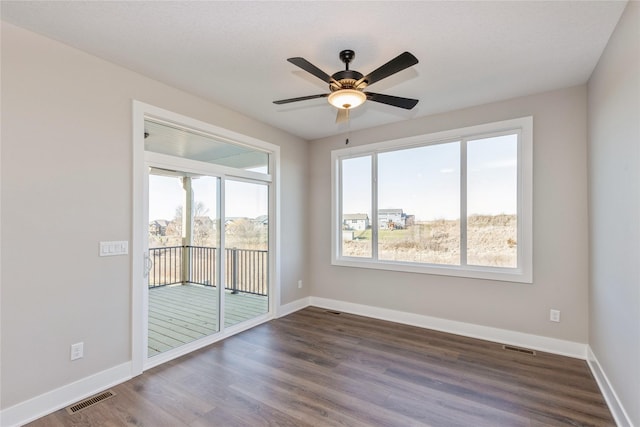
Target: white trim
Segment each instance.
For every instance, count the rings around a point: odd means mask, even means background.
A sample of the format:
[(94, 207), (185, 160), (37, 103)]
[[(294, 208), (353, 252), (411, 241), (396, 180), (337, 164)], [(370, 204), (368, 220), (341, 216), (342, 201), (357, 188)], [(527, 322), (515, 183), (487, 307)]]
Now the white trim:
[(617, 395), (602, 367), (595, 355), (591, 347), (587, 345), (587, 362), (611, 412), (617, 425), (621, 427), (632, 427), (633, 425), (629, 416)]
[[(251, 137), (208, 123), (138, 101), (133, 100), (133, 172), (132, 277), (132, 376), (140, 374), (147, 369), (234, 334), (272, 319), (279, 308), (280, 276), (280, 243), (279, 239), (280, 211), (280, 146)], [(231, 179), (246, 179), (259, 181), (269, 186), (269, 272), (269, 313), (228, 329), (223, 327), (221, 332), (168, 352), (160, 357), (147, 358), (147, 288), (144, 284), (144, 258), (148, 228), (143, 222), (147, 212), (146, 161), (159, 165), (171, 166), (177, 164), (188, 172), (204, 172), (221, 178), (219, 195), (224, 196), (224, 180), (227, 176)], [(144, 122), (146, 118), (193, 130), (225, 140), (262, 150), (270, 153), (269, 174), (264, 174), (162, 155), (157, 153), (146, 153), (144, 149)], [(224, 319), (224, 294), (221, 293), (219, 313)], [(221, 200), (220, 207), (225, 202)], [(224, 222), (222, 232), (224, 237)]]
[(309, 305), (358, 315), (450, 333), (458, 335), (522, 347), (580, 359), (586, 359), (586, 344), (502, 329), (450, 320), (412, 313), (323, 298), (311, 296)]
[(280, 305), (279, 309), (276, 314), (276, 317), (279, 318), (283, 317), (305, 308), (310, 305), (310, 297), (306, 297), (299, 299), (284, 305)]
[(274, 146), (270, 160), (269, 169), (272, 181), (269, 191), (269, 221), (268, 225), (269, 229), (269, 253), (272, 254), (269, 258), (269, 311), (275, 318), (280, 309), (282, 288), (280, 283), (281, 277), (281, 239), (280, 235), (281, 225), (281, 199), (280, 170), (281, 154), (279, 146)]
[(143, 373), (143, 363), (147, 356), (147, 332), (145, 326), (147, 314), (146, 291), (144, 286), (140, 286), (140, 282), (146, 277), (145, 268), (146, 242), (145, 235), (149, 231), (142, 226), (143, 220), (147, 216), (147, 199), (146, 176), (147, 172), (144, 167), (144, 119), (145, 111), (148, 105), (134, 100), (132, 115), (132, 187), (132, 224), (131, 249), (132, 253), (131, 284), (131, 314), (132, 318), (131, 343), (131, 375), (135, 376)]
[(99, 392), (131, 379), (131, 363), (127, 362), (50, 391), (0, 411), (0, 425), (6, 427), (21, 426), (95, 394)]
[[(601, 390), (618, 425), (622, 427), (632, 426), (631, 422), (616, 394), (590, 347), (586, 344), (461, 322), (342, 301), (310, 296), (279, 306), (276, 312), (276, 317), (280, 318), (310, 306), (345, 312), (353, 314), (475, 338), (523, 347), (565, 356), (586, 360)], [(69, 405), (103, 390), (129, 380), (134, 376), (131, 363), (125, 363), (8, 408), (0, 412), (0, 425), (10, 427), (22, 425)], [(215, 336), (209, 340), (202, 340), (180, 348), (180, 352), (157, 356), (150, 359), (144, 368), (148, 369), (192, 351), (271, 320), (271, 316), (266, 315), (252, 321), (227, 329), (224, 335)]]
[[(533, 116), (519, 118), (428, 134), (333, 150), (331, 154), (331, 264), (337, 266), (374, 269), (483, 279), (524, 283), (533, 283), (533, 205)], [(341, 227), (341, 169), (337, 164), (344, 159), (372, 154), (372, 169), (375, 169), (376, 154), (394, 150), (458, 141), (464, 144), (467, 140), (508, 133), (518, 133), (518, 268), (506, 268), (464, 265), (442, 265), (378, 260), (376, 254), (377, 245), (376, 236), (377, 232), (376, 185), (372, 191), (373, 206), (372, 211), (372, 257), (366, 258), (348, 257), (342, 256), (340, 248), (342, 240)], [(465, 197), (463, 185), (460, 197)], [(465, 151), (461, 148), (461, 159)]]
[(388, 309), (324, 298), (311, 296), (291, 302), (280, 307), (277, 317), (282, 317), (309, 306), (313, 306), (333, 310), (424, 328), (479, 339), (522, 347), (585, 360), (587, 356), (587, 344), (570, 341), (479, 325)]

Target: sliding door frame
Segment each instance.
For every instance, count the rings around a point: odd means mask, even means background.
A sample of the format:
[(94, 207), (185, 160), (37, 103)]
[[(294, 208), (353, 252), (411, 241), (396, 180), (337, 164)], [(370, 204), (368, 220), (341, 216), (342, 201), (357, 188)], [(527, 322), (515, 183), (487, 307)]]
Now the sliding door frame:
[[(131, 286), (132, 290), (131, 319), (132, 330), (131, 334), (131, 375), (135, 376), (150, 368), (272, 319), (278, 311), (280, 304), (280, 250), (279, 223), (280, 201), (279, 194), (280, 150), (278, 146), (166, 110), (133, 100), (133, 152), (132, 249)], [(226, 328), (221, 328), (221, 332), (201, 339), (169, 352), (155, 356), (151, 359), (147, 359), (148, 292), (146, 270), (146, 251), (148, 235), (148, 187), (148, 169), (150, 165), (187, 172), (200, 173), (221, 178), (221, 192), (218, 197), (224, 197), (224, 183), (226, 178), (265, 183), (269, 188), (269, 274), (268, 278), (269, 312), (243, 323)], [(144, 151), (144, 123), (146, 119), (173, 124), (261, 150), (269, 153), (269, 173), (266, 178), (264, 174), (149, 152)], [(222, 221), (221, 233), (224, 233), (224, 221)]]

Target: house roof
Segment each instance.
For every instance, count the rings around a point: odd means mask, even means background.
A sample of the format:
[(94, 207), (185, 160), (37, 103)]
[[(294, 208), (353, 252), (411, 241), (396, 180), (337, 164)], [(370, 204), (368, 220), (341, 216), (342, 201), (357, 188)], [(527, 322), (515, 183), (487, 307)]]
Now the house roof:
[[(294, 1), (180, 1), (176, 2), (96, 1), (5, 1), (0, 2), (3, 20), (47, 36), (308, 140), (319, 138), (535, 93), (583, 84), (588, 80), (626, 5), (626, 1), (476, 1), (373, 2), (363, 1), (324, 2)], [(404, 51), (413, 53), (421, 62), (371, 86), (372, 92), (419, 99), (418, 105), (410, 111), (368, 101), (353, 111), (349, 123), (335, 124), (336, 110), (323, 98), (277, 106), (274, 100), (329, 92), (328, 84), (285, 60), (292, 57), (303, 57), (328, 74), (345, 69), (337, 54), (344, 49), (354, 49), (355, 57), (349, 68), (367, 74)]]
[(358, 213), (354, 214), (343, 214), (343, 220), (368, 220), (368, 214), (362, 213)]
[(379, 209), (378, 212), (378, 214), (396, 214), (401, 215), (403, 214), (403, 210), (401, 209)]

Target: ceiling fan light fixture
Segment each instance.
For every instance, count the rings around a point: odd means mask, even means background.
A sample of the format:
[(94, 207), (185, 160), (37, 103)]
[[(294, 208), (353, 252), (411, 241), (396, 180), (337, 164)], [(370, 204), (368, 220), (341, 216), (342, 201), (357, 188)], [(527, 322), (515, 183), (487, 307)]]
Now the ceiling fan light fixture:
[(328, 102), (337, 108), (342, 109), (352, 109), (357, 107), (361, 105), (365, 102), (367, 98), (366, 94), (361, 91), (353, 89), (341, 89), (331, 93), (328, 97)]

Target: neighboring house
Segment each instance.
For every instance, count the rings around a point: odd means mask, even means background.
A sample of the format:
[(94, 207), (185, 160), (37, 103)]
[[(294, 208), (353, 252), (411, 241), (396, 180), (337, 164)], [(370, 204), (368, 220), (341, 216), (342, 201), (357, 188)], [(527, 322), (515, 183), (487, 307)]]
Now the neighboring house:
[(179, 219), (175, 219), (169, 222), (168, 223), (165, 230), (165, 234), (163, 235), (172, 236), (181, 236), (182, 234), (182, 222), (181, 218)]
[(365, 230), (369, 228), (370, 224), (368, 214), (364, 213), (358, 213), (354, 214), (343, 214), (343, 229), (352, 230)]
[(169, 221), (165, 220), (155, 220), (150, 222), (149, 227), (149, 233), (150, 235), (161, 236), (165, 236), (166, 234), (166, 230), (169, 223)]
[(408, 215), (404, 213), (402, 209), (378, 209), (378, 223), (380, 229), (401, 229), (405, 228), (410, 225), (413, 225), (414, 219), (414, 215)]

